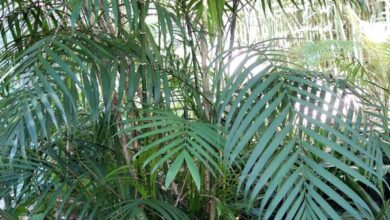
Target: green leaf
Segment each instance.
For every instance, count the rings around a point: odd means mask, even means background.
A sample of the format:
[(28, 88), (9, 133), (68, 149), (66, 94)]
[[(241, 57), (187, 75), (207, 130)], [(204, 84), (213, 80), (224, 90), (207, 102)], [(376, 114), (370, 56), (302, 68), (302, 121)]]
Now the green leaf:
[(79, 1), (75, 0), (77, 1), (73, 1), (74, 3), (74, 7), (73, 5), (74, 9), (72, 10), (71, 17), (71, 25), (74, 29), (76, 27), (76, 23), (79, 18), (81, 10), (82, 4), (83, 6), (83, 1)]
[[(220, 121), (228, 131), (224, 148), (225, 166), (232, 168), (240, 165), (239, 179), (237, 193), (243, 193), (246, 204), (249, 208), (259, 201), (261, 205), (258, 214), (263, 219), (276, 218), (329, 218), (340, 219), (340, 215), (330, 205), (328, 200), (332, 200), (356, 218), (363, 216), (371, 219), (377, 210), (368, 205), (367, 197), (340, 181), (347, 176), (367, 186), (381, 198), (380, 187), (374, 179), (380, 179), (381, 168), (374, 168), (374, 161), (380, 161), (377, 154), (373, 155), (373, 150), (369, 135), (362, 133), (361, 124), (370, 122), (363, 120), (362, 113), (344, 100), (344, 94), (351, 92), (345, 87), (340, 87), (323, 75), (314, 73), (305, 73), (289, 68), (275, 68), (272, 73), (268, 73), (267, 67), (265, 66), (256, 73), (251, 73), (254, 69), (236, 69), (217, 103)], [(326, 121), (321, 120), (320, 114), (326, 115)], [(256, 65), (260, 66), (262, 61), (259, 59)], [(340, 111), (335, 116), (333, 111)], [(347, 201), (354, 201), (352, 205)], [(338, 106), (334, 106), (337, 100)], [(287, 157), (294, 154), (292, 158)]]
[(193, 179), (198, 190), (199, 192), (201, 188), (201, 179), (198, 167), (188, 153), (185, 152), (185, 159), (187, 167), (188, 168)]
[(180, 153), (170, 166), (168, 172), (166, 176), (165, 187), (165, 188), (169, 188), (169, 187), (174, 180), (180, 169), (181, 168), (185, 158), (185, 152)]

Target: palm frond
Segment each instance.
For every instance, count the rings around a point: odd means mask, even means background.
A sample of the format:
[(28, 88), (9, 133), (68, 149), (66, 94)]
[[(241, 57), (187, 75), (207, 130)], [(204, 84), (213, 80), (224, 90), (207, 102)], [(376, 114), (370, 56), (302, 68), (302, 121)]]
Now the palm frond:
[[(0, 182), (2, 198), (9, 193), (13, 192), (12, 201), (8, 204), (16, 204), (3, 210), (0, 216), (24, 216), (42, 219), (51, 216), (57, 216), (63, 218), (83, 218), (88, 217), (99, 219), (126, 219), (130, 218), (141, 219), (152, 215), (156, 215), (163, 219), (189, 219), (186, 215), (177, 208), (160, 199), (149, 199), (141, 193), (144, 198), (135, 199), (131, 196), (136, 188), (139, 192), (145, 191), (144, 186), (140, 186), (132, 179), (128, 177), (128, 171), (126, 166), (109, 170), (104, 167), (113, 163), (114, 152), (106, 152), (100, 147), (87, 142), (73, 140), (71, 144), (58, 142), (57, 144), (37, 153), (29, 150), (26, 157), (14, 156), (12, 163), (7, 159), (0, 163)], [(75, 149), (71, 154), (66, 150), (70, 146)], [(77, 144), (84, 147), (84, 149), (77, 148)]]
[(202, 165), (214, 175), (223, 173), (220, 166), (221, 157), (220, 154), (224, 141), (219, 129), (215, 125), (184, 119), (168, 111), (153, 111), (153, 115), (135, 120), (136, 125), (126, 129), (126, 133), (136, 131), (140, 134), (130, 140), (129, 145), (141, 140), (141, 143), (147, 143), (137, 154), (136, 156), (146, 158), (143, 162), (143, 167), (150, 165), (152, 174), (168, 164), (168, 170), (166, 176), (165, 187), (168, 188), (179, 172), (185, 163), (199, 191), (201, 187), (201, 176), (198, 164)]
[[(241, 166), (236, 160), (240, 158), (243, 170), (240, 175), (239, 187), (247, 198), (248, 204), (260, 203), (259, 215), (264, 219), (275, 218), (323, 218), (341, 219), (341, 213), (346, 212), (358, 219), (365, 218), (373, 218), (380, 210), (376, 205), (372, 206), (366, 195), (356, 191), (360, 184), (366, 186), (379, 197), (384, 198), (376, 182), (384, 176), (377, 168), (382, 166), (381, 158), (374, 155), (380, 153), (380, 146), (370, 144), (370, 137), (364, 134), (362, 125), (367, 123), (361, 112), (351, 100), (351, 92), (346, 89), (341, 82), (322, 75), (282, 68), (275, 69), (266, 68), (251, 78), (247, 70), (236, 72), (236, 78), (225, 89), (225, 94), (219, 104), (220, 120), (225, 122), (225, 127), (228, 132), (224, 152), (225, 160), (230, 167)], [(344, 183), (347, 178), (358, 182), (358, 186), (351, 186)], [(336, 211), (333, 204), (337, 204), (341, 209)], [(260, 60), (257, 65), (263, 65)]]

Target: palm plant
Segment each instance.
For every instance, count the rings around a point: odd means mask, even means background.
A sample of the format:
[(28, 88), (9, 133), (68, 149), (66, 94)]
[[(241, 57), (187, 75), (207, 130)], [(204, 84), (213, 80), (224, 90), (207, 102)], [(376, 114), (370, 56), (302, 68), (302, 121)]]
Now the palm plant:
[[(240, 11), (247, 4), (254, 5), (257, 1), (199, 1), (60, 0), (56, 1), (0, 1), (2, 16), (0, 30), (2, 38), (0, 88), (0, 145), (2, 149), (0, 160), (0, 195), (5, 205), (0, 210), (0, 215), (9, 220), (25, 216), (32, 219), (233, 219), (237, 218), (286, 219), (385, 219), (390, 218), (384, 167), (388, 145), (389, 126), (382, 120), (374, 120), (372, 115), (388, 120), (388, 115), (371, 110), (379, 104), (361, 97), (365, 88), (357, 89), (348, 81), (329, 74), (305, 70), (291, 63), (290, 55), (278, 46), (279, 40), (263, 41), (247, 46), (235, 46), (235, 29)], [(304, 7), (294, 1), (277, 1), (277, 6), (262, 0), (262, 8), (286, 8), (287, 4)], [(231, 72), (229, 62), (237, 56), (246, 56)], [(309, 1), (305, 4), (323, 6), (327, 1)], [(224, 47), (223, 42), (228, 35), (230, 39), (229, 48)], [(327, 3), (344, 4), (342, 0)], [(361, 8), (360, 1), (351, 1)]]

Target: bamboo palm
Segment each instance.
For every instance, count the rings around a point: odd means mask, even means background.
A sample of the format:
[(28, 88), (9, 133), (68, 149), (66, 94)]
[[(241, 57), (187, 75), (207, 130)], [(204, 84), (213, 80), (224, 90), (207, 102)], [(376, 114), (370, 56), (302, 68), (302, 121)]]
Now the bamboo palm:
[[(339, 77), (344, 73), (357, 76), (356, 68), (365, 65), (344, 65), (358, 53), (377, 67), (378, 63), (359, 46), (346, 41), (349, 37), (360, 38), (344, 26), (347, 9), (368, 17), (364, 9), (372, 9), (371, 1), (366, 5), (359, 1), (257, 1), (197, 0), (193, 1), (145, 0), (60, 0), (56, 1), (0, 1), (2, 16), (0, 30), (3, 46), (0, 51), (0, 197), (5, 206), (0, 211), (1, 218), (14, 219), (25, 217), (32, 219), (257, 219), (390, 219), (386, 164), (389, 154), (389, 116), (385, 105), (376, 99), (368, 99), (363, 96), (381, 90), (371, 85), (384, 78), (376, 77), (368, 87), (352, 77)], [(302, 62), (296, 62), (296, 56), (286, 50), (304, 41)], [(387, 54), (388, 45), (382, 44), (373, 50)], [(318, 43), (307, 42), (316, 39), (328, 39), (320, 44), (323, 50), (317, 51)], [(305, 27), (316, 27), (318, 32), (305, 31)], [(315, 67), (324, 72), (306, 70)], [(370, 81), (367, 74), (362, 79)], [(342, 55), (345, 62), (338, 62)], [(299, 40), (285, 37), (304, 38)]]

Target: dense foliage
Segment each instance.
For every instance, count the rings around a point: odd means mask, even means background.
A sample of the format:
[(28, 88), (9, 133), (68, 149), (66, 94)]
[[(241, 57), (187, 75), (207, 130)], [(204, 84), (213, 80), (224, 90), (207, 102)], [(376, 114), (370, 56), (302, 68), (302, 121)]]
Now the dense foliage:
[[(389, 43), (369, 44), (354, 29), (348, 35), (341, 13), (349, 14), (348, 24), (354, 25), (359, 19), (357, 14), (368, 17), (373, 12), (372, 1), (312, 0), (301, 1), (231, 0), (83, 0), (1, 0), (0, 95), (0, 202), (0, 217), (7, 219), (190, 219), (390, 219), (389, 181), (390, 133), (390, 66)], [(255, 9), (259, 28), (274, 16), (288, 25), (288, 16), (301, 19), (302, 13), (310, 14), (330, 7), (337, 16), (331, 22), (328, 13), (324, 22), (337, 24), (340, 29), (329, 40), (310, 35), (297, 39), (292, 32), (282, 36), (268, 34), (266, 39), (243, 43), (242, 38), (252, 39), (246, 10)]]

